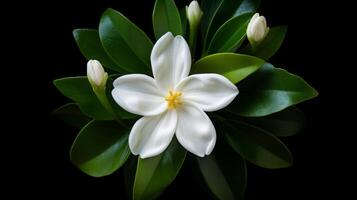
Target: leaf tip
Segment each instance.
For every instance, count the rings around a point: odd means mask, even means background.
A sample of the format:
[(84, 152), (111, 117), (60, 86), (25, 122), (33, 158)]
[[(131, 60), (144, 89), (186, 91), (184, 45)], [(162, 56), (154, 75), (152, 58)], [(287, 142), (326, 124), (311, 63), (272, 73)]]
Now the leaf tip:
[(320, 95), (319, 94), (319, 93), (315, 88), (311, 87), (312, 89), (312, 98), (314, 98)]
[(61, 79), (57, 79), (53, 80), (53, 83), (56, 88), (60, 87), (58, 85), (58, 84)]
[(81, 29), (73, 29), (72, 33), (73, 37), (77, 40), (79, 33)]
[(108, 9), (107, 7), (103, 13), (112, 12), (113, 12), (117, 11), (112, 8), (108, 7)]

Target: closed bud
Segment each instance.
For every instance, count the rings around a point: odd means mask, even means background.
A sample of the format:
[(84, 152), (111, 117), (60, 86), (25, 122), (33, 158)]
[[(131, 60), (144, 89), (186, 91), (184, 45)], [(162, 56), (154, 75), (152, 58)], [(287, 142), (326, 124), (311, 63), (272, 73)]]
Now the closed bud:
[(106, 83), (108, 76), (108, 75), (104, 70), (104, 69), (99, 61), (95, 60), (89, 60), (87, 64), (87, 75), (88, 79), (92, 86), (100, 87), (104, 87)]
[(189, 6), (186, 6), (186, 15), (188, 20), (191, 25), (193, 25), (197, 26), (199, 24), (203, 14), (197, 1), (192, 1)]
[(267, 23), (265, 18), (264, 16), (260, 16), (259, 13), (255, 13), (253, 17), (251, 19), (248, 25), (247, 30), (247, 37), (250, 43), (253, 45), (257, 44), (263, 41), (269, 31), (269, 27), (267, 27)]

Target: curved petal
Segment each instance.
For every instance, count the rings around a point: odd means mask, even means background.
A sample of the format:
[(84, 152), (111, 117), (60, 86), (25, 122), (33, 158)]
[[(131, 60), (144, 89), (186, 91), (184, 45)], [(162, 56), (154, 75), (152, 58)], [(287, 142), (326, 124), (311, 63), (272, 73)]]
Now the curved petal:
[(139, 154), (142, 159), (155, 156), (161, 153), (167, 148), (171, 141), (174, 135), (177, 123), (177, 114), (175, 110), (168, 110), (168, 111), (160, 115), (149, 117), (143, 117), (136, 122), (133, 127), (130, 133), (129, 138), (129, 145), (131, 152), (135, 155)]
[(129, 75), (125, 75), (118, 78), (113, 82), (114, 88), (112, 91), (112, 95), (115, 101), (123, 108), (129, 112), (140, 115), (146, 116), (150, 116), (157, 115), (163, 112), (167, 109), (167, 105), (164, 97), (160, 94), (158, 89), (156, 86), (154, 79), (146, 75), (136, 74)]
[(188, 101), (195, 104), (205, 111), (215, 111), (223, 108), (230, 104), (238, 94), (238, 90), (236, 86), (230, 82), (227, 78), (217, 74), (198, 74), (196, 75), (192, 75), (182, 80), (175, 90), (182, 92), (182, 98), (183, 102)]
[(253, 34), (255, 39), (256, 38), (262, 39), (264, 36), (266, 27), (265, 23), (266, 25), (265, 18), (262, 16), (256, 20), (253, 25), (255, 28), (255, 30)]
[(254, 28), (253, 24), (259, 16), (259, 13), (255, 13), (251, 19), (248, 25), (247, 29), (247, 33), (248, 35), (252, 35), (253, 33), (253, 28)]
[(186, 41), (182, 36), (178, 36), (174, 37), (169, 31), (159, 39), (154, 46), (151, 55), (151, 62), (153, 74), (158, 86), (162, 90), (166, 93), (170, 90), (174, 88), (183, 78), (187, 77), (190, 71), (191, 65), (191, 56), (189, 48)]
[(201, 109), (194, 105), (189, 103), (185, 103), (184, 105), (177, 110), (178, 114), (178, 122), (176, 130), (176, 136), (180, 144), (189, 151), (194, 154), (198, 156), (202, 157), (211, 153), (215, 145), (216, 141), (216, 132), (214, 127), (211, 121), (207, 115)]

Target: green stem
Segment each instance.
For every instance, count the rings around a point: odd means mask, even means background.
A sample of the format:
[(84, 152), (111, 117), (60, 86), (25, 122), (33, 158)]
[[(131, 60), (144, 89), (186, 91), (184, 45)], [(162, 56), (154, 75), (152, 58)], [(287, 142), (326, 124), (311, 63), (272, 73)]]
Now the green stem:
[(194, 24), (190, 24), (189, 41), (189, 45), (191, 53), (192, 58), (196, 57), (195, 56), (195, 50), (196, 46), (197, 34), (198, 25)]
[(255, 43), (249, 43), (250, 45), (251, 51), (252, 53), (257, 51), (257, 50), (259, 47), (260, 43), (257, 43), (253, 42)]
[(93, 88), (93, 90), (99, 100), (106, 110), (112, 115), (115, 120), (116, 121), (123, 127), (127, 129), (130, 129), (122, 120), (118, 118), (113, 109), (110, 102), (107, 97), (106, 93), (105, 92), (105, 86), (104, 88), (100, 88), (96, 89)]

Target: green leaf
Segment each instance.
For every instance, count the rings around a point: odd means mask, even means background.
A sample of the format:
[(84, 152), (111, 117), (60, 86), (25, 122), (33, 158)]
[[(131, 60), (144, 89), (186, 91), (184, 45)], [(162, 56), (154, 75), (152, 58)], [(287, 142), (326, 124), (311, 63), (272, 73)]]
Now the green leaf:
[(215, 73), (223, 75), (234, 83), (237, 83), (245, 78), (260, 68), (265, 62), (265, 61), (259, 58), (246, 55), (231, 53), (220, 53), (211, 55), (205, 57), (196, 62), (193, 66), (193, 73)]
[(303, 129), (306, 123), (306, 122), (305, 118), (303, 114), (300, 110), (293, 106), (276, 113), (263, 117), (253, 117), (245, 118), (247, 122), (253, 125), (261, 128), (279, 137), (286, 137), (294, 135)]
[(94, 29), (76, 29), (73, 31), (73, 35), (80, 50), (84, 57), (89, 60), (94, 59), (99, 60), (103, 66), (118, 72), (124, 73), (127, 72), (115, 63), (112, 60), (107, 54), (104, 49), (100, 41), (98, 31)]
[(279, 168), (283, 168), (291, 166), (293, 161), (292, 156), (289, 150), (278, 138), (264, 130), (242, 122), (234, 121), (229, 121), (232, 123), (225, 123), (224, 129), (224, 135), (227, 141), (236, 152), (240, 154), (243, 158), (256, 165), (264, 168), (275, 169)]
[(124, 173), (125, 185), (128, 197), (128, 199), (133, 199), (133, 195), (132, 191), (134, 184), (135, 176), (137, 165), (138, 160), (137, 156), (131, 156), (129, 160), (125, 163), (124, 168)]
[(129, 72), (142, 73), (151, 73), (150, 62), (150, 55), (153, 45), (151, 41), (145, 33), (133, 23), (119, 12), (112, 9), (108, 8), (103, 14), (100, 21), (99, 30), (99, 36), (104, 48), (110, 57), (122, 68)]
[(68, 78), (63, 78), (55, 80), (54, 83), (58, 90), (65, 96), (71, 99), (77, 103), (81, 111), (85, 114), (95, 119), (102, 120), (108, 120), (113, 118), (111, 114), (105, 109), (97, 98), (91, 87), (90, 83), (88, 81), (87, 77), (66, 77)]
[(186, 155), (186, 149), (185, 151), (174, 137), (169, 147), (161, 154), (155, 157), (144, 159), (139, 159), (135, 179), (133, 191), (133, 199), (138, 200), (145, 199), (143, 200), (154, 199), (174, 180), (178, 173), (185, 159)]
[[(215, 3), (211, 1), (217, 1), (215, 0), (205, 0), (205, 4), (211, 4), (213, 5), (207, 7), (215, 6), (214, 7), (212, 16), (209, 17), (208, 27), (205, 34), (204, 35), (204, 47), (209, 44), (213, 36), (219, 27), (223, 24), (228, 20), (234, 16), (234, 14), (239, 7), (240, 3), (241, 4), (242, 0), (222, 0), (218, 1), (221, 3)], [(205, 12), (205, 10), (202, 11)], [(202, 17), (205, 18), (205, 16)]]
[(236, 51), (245, 39), (247, 26), (253, 14), (251, 13), (247, 13), (242, 15), (234, 17), (222, 25), (215, 34), (208, 48), (208, 54), (211, 54), (221, 52), (232, 52)]
[(287, 27), (285, 26), (278, 26), (270, 29), (268, 34), (264, 40), (258, 45), (256, 49), (252, 50), (251, 49), (251, 54), (258, 57), (263, 59), (266, 60), (270, 59), (279, 49), (284, 40), (287, 31)]
[(217, 12), (220, 6), (223, 2), (223, 0), (202, 0), (201, 7), (202, 7), (203, 15), (201, 21), (201, 29), (202, 37), (204, 40), (204, 42), (209, 28), (215, 15)]
[(188, 21), (187, 23), (186, 9), (184, 8), (180, 10), (180, 17), (182, 29), (182, 35), (185, 36), (186, 36), (187, 27)]
[(203, 158), (198, 158), (197, 156), (198, 163), (202, 176), (211, 192), (219, 199), (230, 200), (243, 199), (244, 194), (246, 186), (247, 178), (246, 164), (244, 159), (243, 159), (238, 155), (230, 149), (226, 148), (224, 149), (222, 148), (218, 149), (216, 145), (213, 155), (207, 156)]
[(242, 116), (255, 117), (265, 116), (282, 110), (288, 107), (313, 98), (318, 95), (317, 91), (301, 78), (298, 76), (290, 73), (283, 69), (273, 67), (270, 63), (265, 63), (260, 70), (259, 70), (247, 79), (242, 82), (239, 86), (240, 93), (236, 99), (227, 109), (232, 112)]
[(93, 120), (80, 131), (72, 146), (70, 156), (71, 160), (80, 170), (89, 175), (95, 177), (99, 177), (109, 175), (121, 167), (126, 161), (130, 155), (130, 150), (128, 144), (128, 133), (125, 133), (123, 128), (113, 121), (97, 121)]
[(88, 117), (81, 112), (77, 104), (75, 103), (68, 103), (58, 108), (52, 112), (53, 115), (59, 119), (72, 126), (77, 128), (81, 128), (89, 122), (91, 121), (91, 118)]
[[(77, 103), (81, 111), (85, 114), (95, 119), (100, 120), (110, 120), (114, 118), (102, 105), (95, 94), (86, 76), (82, 76), (80, 77), (70, 77), (58, 79), (54, 81), (55, 86), (58, 88), (63, 95), (71, 99)], [(108, 77), (107, 86), (107, 96), (111, 102), (113, 108), (116, 115), (120, 118), (126, 119), (128, 118), (132, 118), (136, 115), (131, 114), (127, 112), (121, 108), (116, 104), (111, 96), (111, 89), (113, 88), (112, 79)]]
[(261, 3), (261, 0), (243, 0), (243, 1), (240, 5), (236, 12), (235, 12), (234, 16), (238, 16), (247, 13), (255, 13), (259, 7)]
[(180, 14), (178, 10), (174, 1), (172, 0), (156, 0), (155, 6), (154, 7), (152, 19), (153, 21), (153, 26), (156, 39), (158, 39), (163, 35), (168, 32), (170, 32), (174, 35), (182, 35), (182, 27), (181, 23)]

